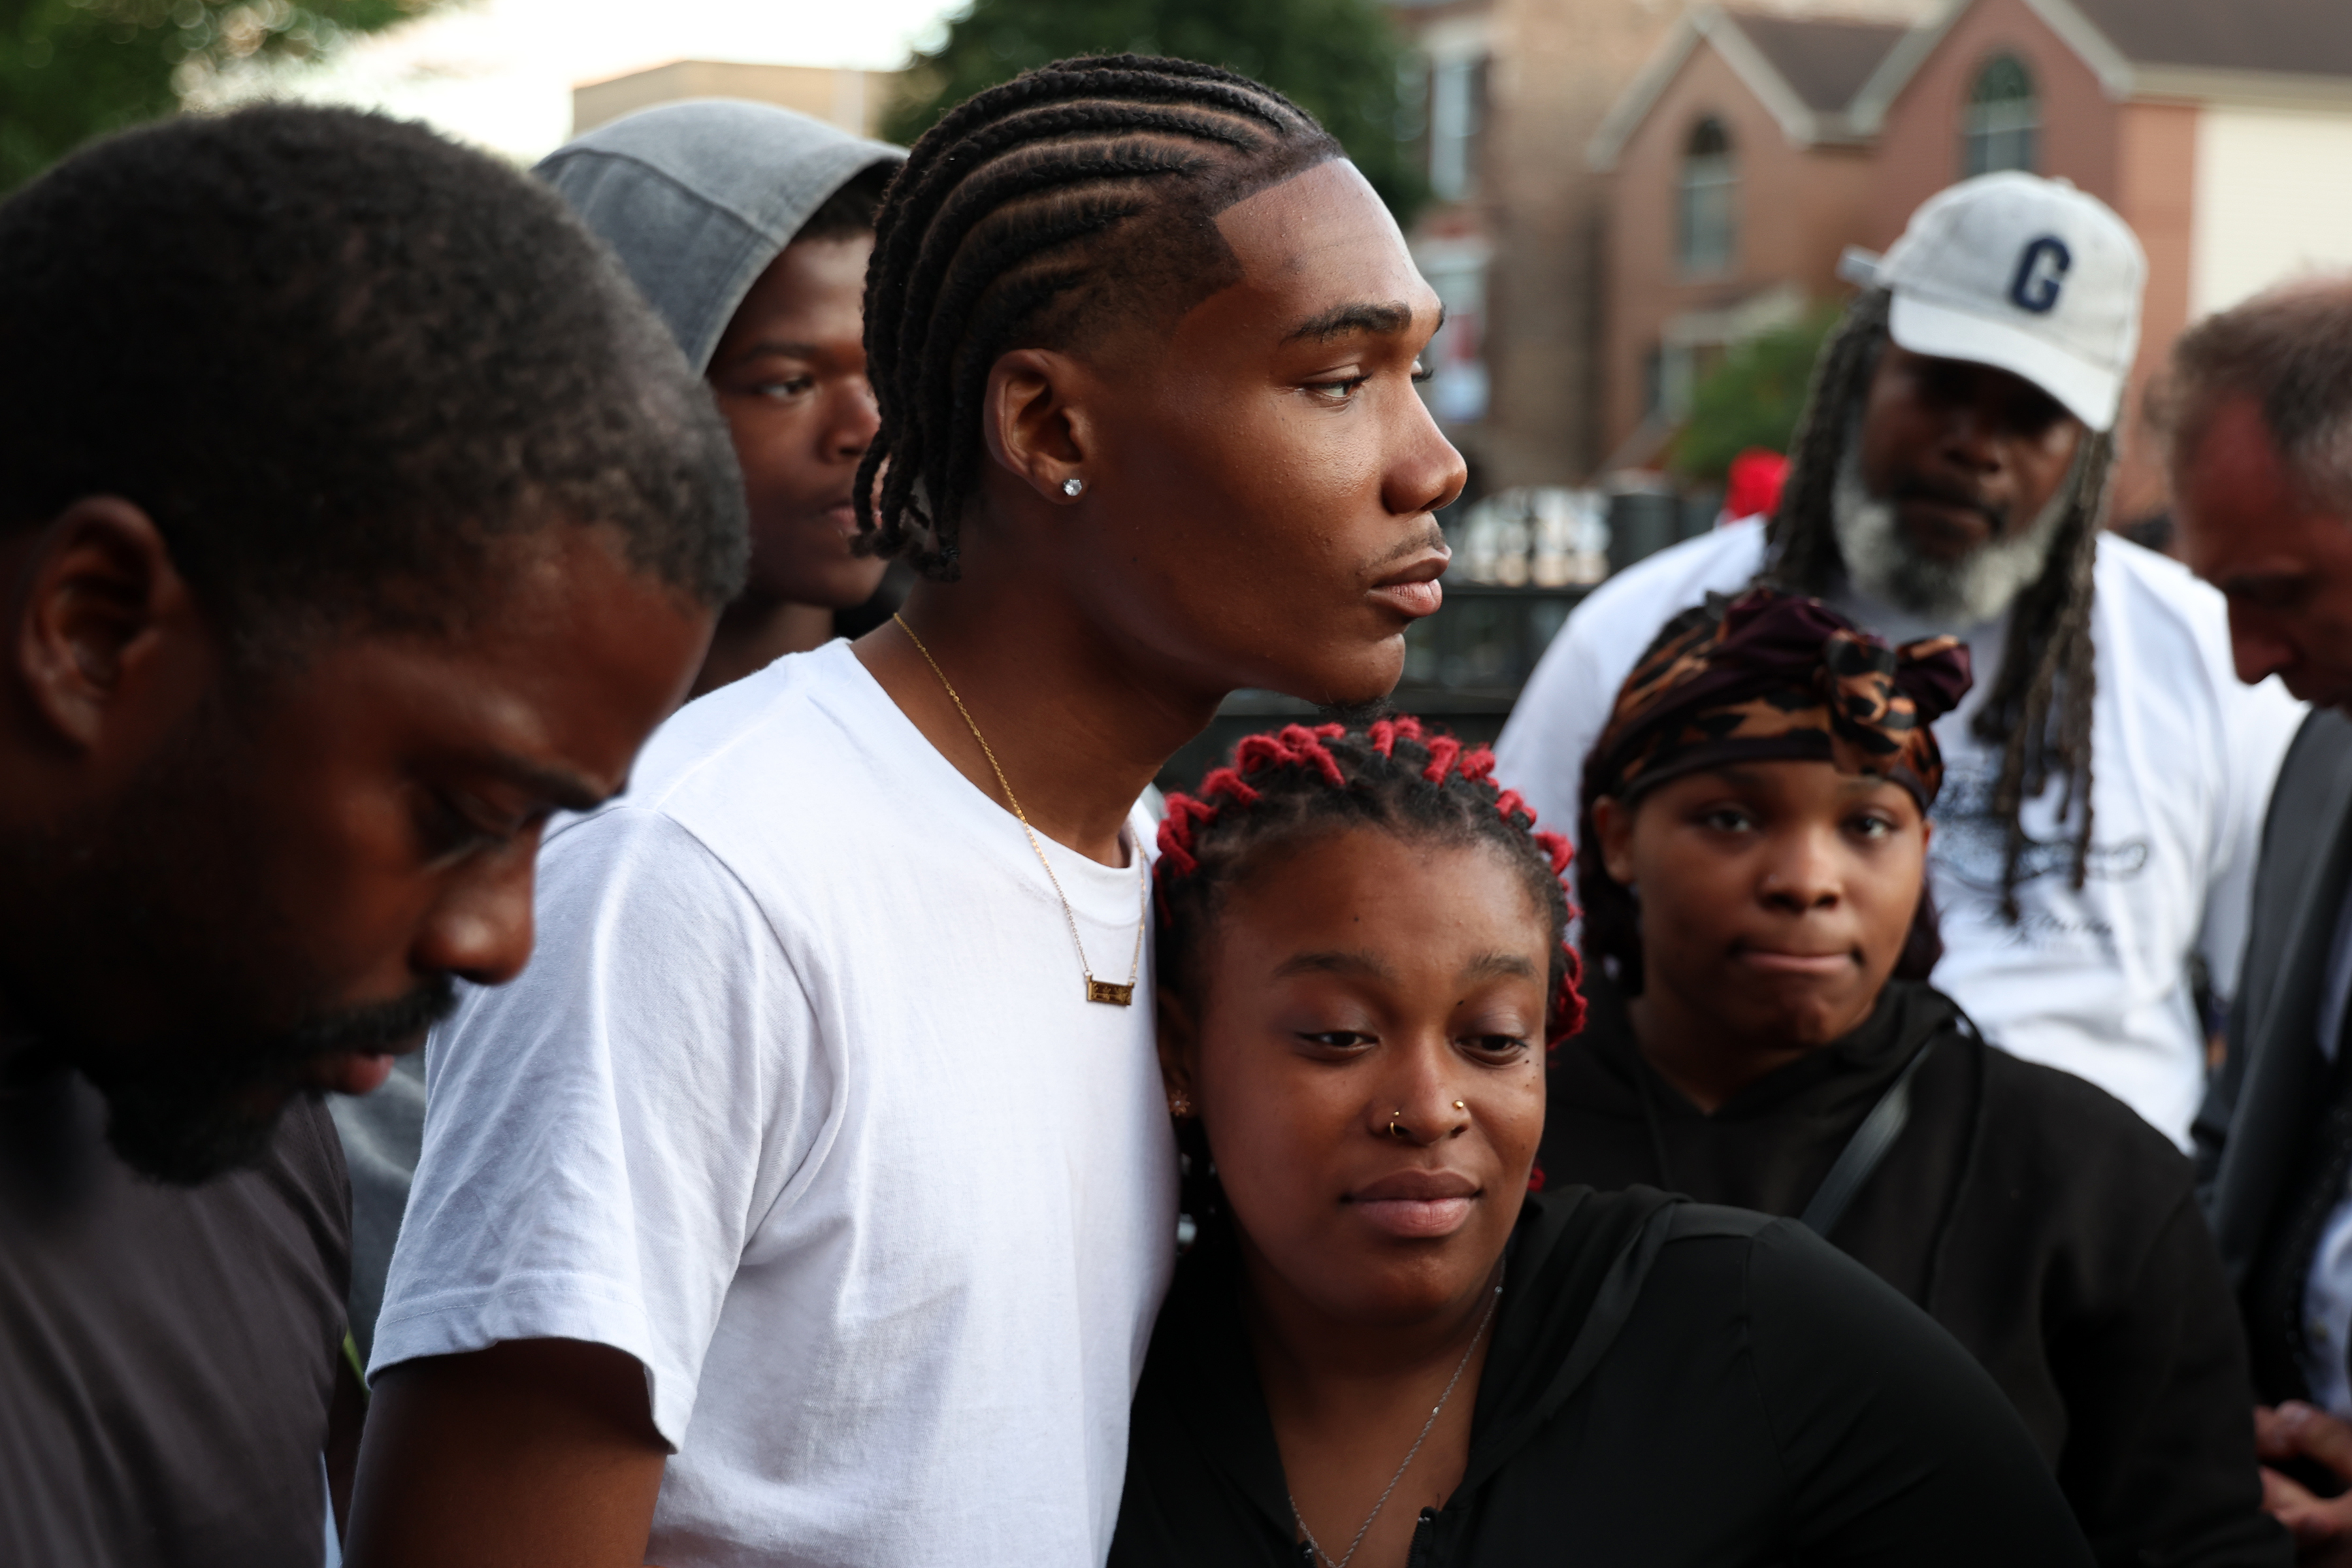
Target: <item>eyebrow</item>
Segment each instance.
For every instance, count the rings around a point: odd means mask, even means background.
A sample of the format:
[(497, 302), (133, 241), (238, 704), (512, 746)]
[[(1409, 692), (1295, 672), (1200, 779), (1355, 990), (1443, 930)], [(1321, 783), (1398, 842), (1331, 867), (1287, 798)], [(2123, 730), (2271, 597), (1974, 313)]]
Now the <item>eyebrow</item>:
[(822, 357), (823, 352), (819, 346), (809, 342), (765, 341), (749, 345), (730, 356), (730, 363), (772, 355), (808, 359)]
[(1336, 306), (1307, 319), (1285, 336), (1284, 342), (1305, 341), (1323, 342), (1352, 333), (1395, 334), (1410, 326), (1413, 311), (1403, 302), (1359, 301)]
[(1462, 977), (1466, 980), (1478, 980), (1496, 976), (1535, 977), (1536, 971), (1531, 963), (1522, 954), (1496, 952), (1482, 955), (1465, 967)]
[[(1296, 954), (1275, 971), (1277, 978), (1304, 973), (1328, 973), (1372, 978), (1392, 983), (1397, 974), (1374, 954), (1358, 952), (1330, 951)], [(1499, 951), (1479, 955), (1465, 966), (1460, 978), (1470, 982), (1499, 975), (1532, 977), (1536, 970), (1524, 955)]]
[(1276, 977), (1282, 978), (1306, 973), (1329, 973), (1367, 977), (1393, 982), (1395, 975), (1376, 955), (1360, 952), (1327, 951), (1299, 953), (1285, 961), (1275, 972)]
[(563, 809), (578, 812), (590, 811), (625, 791), (625, 783), (607, 795), (582, 777), (567, 771), (540, 764), (509, 753), (494, 752), (479, 760), (486, 770)]
[[(1736, 787), (1749, 789), (1763, 788), (1766, 781), (1750, 768), (1735, 764), (1703, 770)], [(1894, 782), (1885, 776), (1867, 773), (1853, 775), (1844, 780), (1841, 787), (1850, 794), (1873, 790)], [(1797, 762), (1804, 759), (1787, 759)]]

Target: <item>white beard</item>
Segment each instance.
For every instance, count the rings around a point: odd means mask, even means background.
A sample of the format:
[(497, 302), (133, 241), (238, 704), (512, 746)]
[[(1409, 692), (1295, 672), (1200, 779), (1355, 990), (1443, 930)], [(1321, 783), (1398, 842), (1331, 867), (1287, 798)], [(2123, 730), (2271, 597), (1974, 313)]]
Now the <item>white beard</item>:
[(1871, 494), (1860, 474), (1858, 417), (1844, 445), (1832, 492), (1832, 529), (1852, 585), (1860, 595), (1943, 626), (1958, 628), (1984, 625), (2000, 616), (2043, 572), (2056, 531), (2074, 496), (2082, 454), (2050, 502), (2024, 531), (2010, 538), (1992, 540), (1953, 563), (1941, 562), (1918, 554), (1900, 528), (1893, 503)]

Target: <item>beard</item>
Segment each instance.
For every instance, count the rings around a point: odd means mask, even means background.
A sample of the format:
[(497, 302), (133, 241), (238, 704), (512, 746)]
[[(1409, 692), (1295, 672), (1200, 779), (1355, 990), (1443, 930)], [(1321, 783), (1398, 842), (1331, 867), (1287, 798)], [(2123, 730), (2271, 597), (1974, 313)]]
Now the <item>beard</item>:
[(383, 1051), (408, 1045), (450, 1013), (457, 1000), (453, 983), (438, 975), (391, 1002), (318, 1012), (286, 1030), (223, 1036), (194, 1034), (144, 1040), (127, 1047), (79, 1036), (68, 1026), (34, 1016), (35, 1038), (10, 1076), (23, 1078), (62, 1069), (77, 1070), (99, 1090), (107, 1106), (106, 1139), (118, 1158), (144, 1177), (170, 1184), (196, 1185), (259, 1163), (268, 1153), (285, 1110), (298, 1100), (318, 1100), (322, 1091), (301, 1083), (306, 1070), (340, 1054)]
[(447, 975), (433, 975), (391, 1001), (350, 1005), (305, 962), (307, 921), (276, 906), (258, 875), (274, 826), (237, 785), (260, 762), (242, 749), (237, 721), (217, 703), (195, 717), (118, 798), (0, 847), (0, 886), (10, 889), (0, 913), (0, 994), (11, 1037), (0, 1061), (17, 1083), (67, 1069), (83, 1075), (107, 1101), (109, 1145), (134, 1171), (165, 1184), (195, 1184), (258, 1162), (268, 1151), (286, 1107), (320, 1093), (306, 1081), (331, 1058), (405, 1047), (455, 1007), (456, 989)]
[(2056, 534), (2074, 498), (2083, 458), (2080, 454), (2056, 493), (2024, 529), (2005, 536), (1997, 519), (1993, 539), (1955, 561), (1939, 561), (1919, 552), (1901, 526), (1894, 500), (1873, 495), (1861, 475), (1859, 417), (1848, 432), (1832, 490), (1832, 525), (1852, 586), (1865, 596), (1950, 628), (1975, 626), (1997, 618), (2044, 572)]

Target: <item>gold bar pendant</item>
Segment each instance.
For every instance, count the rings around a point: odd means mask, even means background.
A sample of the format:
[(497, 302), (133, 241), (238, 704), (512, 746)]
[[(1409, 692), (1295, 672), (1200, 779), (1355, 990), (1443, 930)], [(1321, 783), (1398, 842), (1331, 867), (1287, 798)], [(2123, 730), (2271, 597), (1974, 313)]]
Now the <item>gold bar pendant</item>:
[(1130, 984), (1118, 984), (1100, 981), (1088, 977), (1086, 982), (1086, 999), (1090, 1003), (1099, 1003), (1121, 1006), (1132, 1005), (1134, 985)]

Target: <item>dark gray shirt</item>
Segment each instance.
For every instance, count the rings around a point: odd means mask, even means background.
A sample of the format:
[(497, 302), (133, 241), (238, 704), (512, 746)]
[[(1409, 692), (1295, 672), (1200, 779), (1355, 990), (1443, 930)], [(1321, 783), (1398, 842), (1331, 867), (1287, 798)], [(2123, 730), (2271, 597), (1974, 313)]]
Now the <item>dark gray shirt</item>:
[(325, 1545), (321, 1457), (344, 1332), (351, 1201), (342, 1156), (327, 1110), (313, 1100), (292, 1105), (263, 1164), (191, 1189), (163, 1185), (139, 1178), (103, 1142), (103, 1102), (81, 1079), (62, 1075), (0, 1096), (0, 1563), (88, 1568), (318, 1568)]

